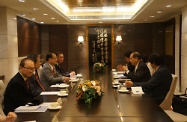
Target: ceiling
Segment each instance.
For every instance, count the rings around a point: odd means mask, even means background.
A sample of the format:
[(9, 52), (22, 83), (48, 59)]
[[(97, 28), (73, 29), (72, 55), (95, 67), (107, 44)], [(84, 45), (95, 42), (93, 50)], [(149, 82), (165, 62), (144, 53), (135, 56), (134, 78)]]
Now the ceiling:
[[(18, 2), (21, 0), (0, 0), (0, 6), (3, 6), (11, 9), (17, 12), (17, 15), (35, 22), (39, 23), (43, 22), (45, 24), (100, 24), (98, 23), (107, 24), (114, 24), (137, 23), (141, 23), (160, 22), (165, 21), (181, 13), (181, 11), (186, 5), (187, 7), (187, 0), (147, 0), (147, 3), (146, 3), (138, 10), (134, 14), (131, 19), (127, 18), (119, 18), (119, 16), (124, 16), (130, 14), (131, 12), (127, 10), (125, 14), (125, 11), (121, 12), (106, 12), (104, 13), (96, 10), (99, 10), (96, 8), (109, 7), (113, 7), (122, 6), (124, 9), (124, 6), (132, 6), (138, 1), (136, 0), (52, 0), (56, 2), (57, 2), (55, 6), (51, 5), (49, 1), (52, 1), (50, 0), (25, 0), (25, 2)], [(62, 2), (66, 4), (71, 12), (67, 14), (65, 11), (61, 11), (60, 9), (64, 9), (67, 7), (63, 7), (59, 8), (58, 5), (61, 5)], [(72, 12), (74, 8), (92, 8), (90, 9), (81, 10), (82, 12), (76, 14)], [(73, 20), (69, 19), (69, 16), (73, 17), (77, 17), (82, 18), (77, 20), (75, 19)], [(171, 5), (171, 7), (166, 7), (167, 5)], [(104, 17), (108, 17), (104, 19), (101, 18)], [(118, 18), (113, 18), (113, 17), (117, 17)], [(111, 10), (113, 9), (108, 8)], [(142, 1), (144, 0), (139, 0)], [(157, 12), (162, 12), (160, 13)]]

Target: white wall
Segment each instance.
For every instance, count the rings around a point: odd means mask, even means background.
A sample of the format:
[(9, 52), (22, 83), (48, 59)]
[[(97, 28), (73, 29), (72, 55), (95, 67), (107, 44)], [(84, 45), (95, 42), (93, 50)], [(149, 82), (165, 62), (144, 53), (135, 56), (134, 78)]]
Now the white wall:
[(183, 9), (182, 12), (182, 25), (181, 40), (181, 81), (182, 87), (182, 91), (183, 93), (186, 87), (187, 89), (187, 7)]

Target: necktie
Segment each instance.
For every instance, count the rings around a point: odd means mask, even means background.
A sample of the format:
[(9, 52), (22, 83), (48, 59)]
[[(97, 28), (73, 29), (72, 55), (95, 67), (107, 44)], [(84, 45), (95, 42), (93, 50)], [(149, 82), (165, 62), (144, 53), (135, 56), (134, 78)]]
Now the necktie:
[(35, 76), (36, 80), (41, 88), (43, 92), (44, 90), (45, 92), (45, 90), (42, 84), (40, 83), (38, 73), (36, 69), (35, 71)]
[(53, 66), (52, 73), (53, 77), (55, 77), (55, 71)]
[(27, 88), (29, 91), (29, 83), (28, 79), (25, 80)]

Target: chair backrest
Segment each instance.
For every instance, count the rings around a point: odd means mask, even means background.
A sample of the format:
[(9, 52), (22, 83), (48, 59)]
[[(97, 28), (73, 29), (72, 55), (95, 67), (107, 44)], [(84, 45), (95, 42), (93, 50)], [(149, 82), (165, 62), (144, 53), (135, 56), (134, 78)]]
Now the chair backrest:
[(177, 76), (173, 74), (172, 75), (172, 80), (169, 91), (168, 92), (165, 98), (161, 104), (160, 103), (160, 107), (164, 110), (170, 110), (171, 108), (172, 100), (175, 90), (177, 82)]

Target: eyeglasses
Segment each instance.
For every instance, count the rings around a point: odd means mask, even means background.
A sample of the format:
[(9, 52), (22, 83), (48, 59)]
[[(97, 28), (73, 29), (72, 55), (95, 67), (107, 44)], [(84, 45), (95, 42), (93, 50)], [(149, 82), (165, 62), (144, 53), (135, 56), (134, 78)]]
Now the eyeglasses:
[(24, 66), (22, 67), (28, 70), (28, 71), (32, 71), (32, 72), (36, 69), (34, 68), (24, 67)]

